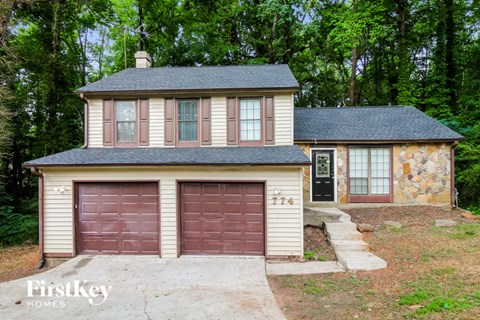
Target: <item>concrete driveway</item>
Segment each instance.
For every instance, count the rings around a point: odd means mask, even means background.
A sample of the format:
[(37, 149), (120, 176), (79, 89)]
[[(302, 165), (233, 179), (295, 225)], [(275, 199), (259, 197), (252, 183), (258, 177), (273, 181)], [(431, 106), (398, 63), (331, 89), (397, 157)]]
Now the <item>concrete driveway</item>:
[(52, 269), (37, 275), (0, 284), (0, 318), (7, 319), (183, 319), (285, 319), (275, 300), (266, 279), (264, 260), (252, 258), (194, 257), (167, 260), (152, 256), (79, 256)]

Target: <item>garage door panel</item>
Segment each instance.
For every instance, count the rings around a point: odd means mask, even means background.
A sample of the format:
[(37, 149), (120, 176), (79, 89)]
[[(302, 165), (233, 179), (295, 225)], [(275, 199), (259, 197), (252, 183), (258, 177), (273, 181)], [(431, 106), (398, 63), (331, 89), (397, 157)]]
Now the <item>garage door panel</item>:
[(158, 183), (83, 183), (78, 185), (79, 200), (78, 225), (78, 234), (79, 252), (87, 254), (159, 254), (159, 238)]
[(224, 254), (247, 255), (264, 255), (264, 205), (263, 201), (264, 187), (263, 183), (183, 183), (181, 187), (181, 219), (182, 237), (181, 244), (182, 254)]

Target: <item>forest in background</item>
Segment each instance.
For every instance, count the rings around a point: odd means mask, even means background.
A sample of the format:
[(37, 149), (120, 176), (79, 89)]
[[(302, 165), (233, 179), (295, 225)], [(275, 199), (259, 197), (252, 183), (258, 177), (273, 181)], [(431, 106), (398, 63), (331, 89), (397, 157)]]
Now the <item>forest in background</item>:
[(413, 105), (466, 137), (456, 148), (456, 182), (461, 207), (480, 213), (480, 0), (180, 0), (0, 0), (0, 245), (9, 245), (35, 238), (37, 223), (37, 178), (21, 167), (25, 161), (81, 146), (83, 142), (83, 103), (73, 90), (133, 65), (136, 50), (145, 50), (150, 53), (154, 67), (174, 66), (264, 64), (286, 63), (290, 66), (300, 85), (295, 97), (296, 107), (332, 107), (386, 105)]

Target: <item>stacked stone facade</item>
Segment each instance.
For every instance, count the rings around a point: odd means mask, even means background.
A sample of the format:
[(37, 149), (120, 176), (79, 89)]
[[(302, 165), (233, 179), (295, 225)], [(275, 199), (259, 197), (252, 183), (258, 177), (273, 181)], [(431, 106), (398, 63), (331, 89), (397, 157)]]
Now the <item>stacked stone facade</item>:
[[(413, 143), (411, 144), (395, 144), (392, 146), (393, 172), (393, 196), (395, 204), (416, 205), (443, 205), (447, 206), (451, 204), (451, 181), (452, 177), (451, 168), (451, 145), (446, 143)], [(335, 146), (337, 157), (337, 204), (348, 204), (347, 183), (347, 144), (338, 144)], [(305, 201), (310, 202), (310, 166), (304, 169), (304, 179), (303, 184)], [(312, 148), (329, 148), (331, 146), (303, 144), (299, 144), (307, 156), (311, 156), (310, 152)]]

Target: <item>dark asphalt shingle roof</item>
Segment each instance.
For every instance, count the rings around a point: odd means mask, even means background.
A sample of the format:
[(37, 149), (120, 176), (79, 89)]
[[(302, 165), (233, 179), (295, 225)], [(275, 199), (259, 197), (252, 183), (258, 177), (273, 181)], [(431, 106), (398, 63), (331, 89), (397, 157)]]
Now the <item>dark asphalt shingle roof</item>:
[(298, 141), (396, 141), (460, 140), (464, 137), (413, 107), (389, 106), (387, 107), (360, 107), (338, 108), (295, 108), (294, 139)]
[(277, 64), (279, 65), (260, 65), (226, 66), (182, 67), (142, 68), (132, 68), (124, 70), (78, 89), (76, 93), (113, 92), (155, 92), (189, 90), (202, 90), (253, 89), (294, 89), (298, 88), (298, 83), (287, 65)]
[(96, 148), (76, 149), (59, 153), (45, 157), (29, 161), (23, 165), (27, 167), (37, 166), (41, 167), (48, 166), (86, 166), (131, 165), (141, 166), (150, 165), (309, 165), (310, 161), (298, 146), (273, 146), (269, 147), (224, 147), (180, 148)]

